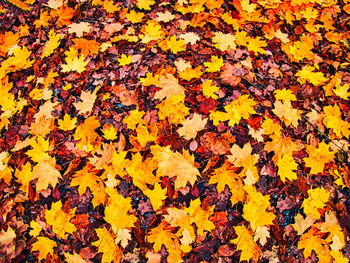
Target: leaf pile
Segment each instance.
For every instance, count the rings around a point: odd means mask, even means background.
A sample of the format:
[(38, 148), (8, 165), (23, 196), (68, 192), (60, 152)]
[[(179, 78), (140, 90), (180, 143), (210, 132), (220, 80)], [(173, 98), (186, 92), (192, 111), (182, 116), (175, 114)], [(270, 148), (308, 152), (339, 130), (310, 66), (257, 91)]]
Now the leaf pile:
[(134, 0), (8, 0), (0, 2), (0, 128), (1, 132), (0, 143), (0, 244), (1, 262), (291, 262), (348, 262), (350, 257), (349, 139), (350, 133), (349, 73), (350, 1), (289, 0), (239, 0), (180, 0), (176, 1)]

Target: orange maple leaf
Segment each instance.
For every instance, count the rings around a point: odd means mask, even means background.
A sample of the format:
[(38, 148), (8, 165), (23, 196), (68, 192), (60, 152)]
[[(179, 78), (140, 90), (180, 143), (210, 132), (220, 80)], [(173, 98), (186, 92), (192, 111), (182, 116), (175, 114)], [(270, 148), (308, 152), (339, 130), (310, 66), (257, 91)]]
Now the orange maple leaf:
[(75, 11), (73, 8), (63, 5), (57, 10), (53, 11), (53, 16), (57, 16), (58, 17), (57, 22), (59, 26), (67, 26), (71, 24), (72, 22), (70, 21), (73, 17), (75, 13)]

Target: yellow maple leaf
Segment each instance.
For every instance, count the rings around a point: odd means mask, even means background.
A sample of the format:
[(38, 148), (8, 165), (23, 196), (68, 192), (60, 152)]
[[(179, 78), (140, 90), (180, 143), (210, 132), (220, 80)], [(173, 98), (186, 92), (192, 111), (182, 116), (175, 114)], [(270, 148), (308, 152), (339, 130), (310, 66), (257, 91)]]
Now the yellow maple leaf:
[(8, 163), (11, 157), (12, 156), (7, 153), (9, 152), (1, 152), (0, 155), (0, 180), (3, 179), (6, 183), (6, 184), (10, 185), (11, 180), (13, 171), (11, 167), (8, 166)]
[(315, 54), (311, 51), (314, 47), (314, 42), (311, 37), (307, 35), (303, 35), (300, 40), (300, 41), (291, 42), (287, 43), (284, 47), (282, 44), (282, 49), (288, 56), (291, 60), (297, 62), (302, 60), (305, 58), (309, 60), (313, 60), (315, 58)]
[(93, 195), (92, 203), (94, 207), (98, 206), (100, 204), (104, 204), (106, 200), (107, 196), (105, 189), (104, 184), (100, 177), (98, 177), (92, 169), (92, 165), (88, 164), (81, 170), (75, 173), (75, 174), (70, 184), (71, 187), (78, 186), (78, 192), (80, 196), (84, 194), (89, 187), (90, 191)]
[(50, 30), (49, 35), (49, 39), (46, 43), (43, 50), (41, 58), (42, 59), (52, 54), (56, 48), (60, 45), (60, 35), (55, 33), (55, 31), (54, 30)]
[(106, 188), (106, 191), (109, 196), (108, 203), (105, 208), (105, 219), (111, 226), (114, 233), (117, 234), (120, 229), (124, 229), (129, 227), (133, 227), (135, 222), (137, 221), (137, 217), (133, 215), (128, 213), (132, 208), (131, 203), (131, 197), (126, 198), (119, 194), (117, 190), (115, 189)]
[(58, 125), (60, 129), (66, 131), (71, 130), (75, 128), (77, 123), (77, 118), (75, 117), (72, 118), (69, 114), (65, 114), (62, 120), (58, 120)]
[(177, 237), (172, 233), (171, 229), (168, 228), (166, 222), (162, 221), (157, 227), (151, 229), (151, 230), (147, 236), (147, 241), (150, 243), (154, 243), (153, 247), (154, 251), (159, 251), (162, 247), (163, 244), (166, 248), (169, 254), (167, 260), (167, 262), (172, 263), (181, 262), (182, 260), (182, 253), (180, 248), (180, 244)]
[(243, 188), (243, 183), (241, 179), (238, 174), (236, 174), (231, 163), (227, 161), (225, 161), (225, 163), (220, 167), (214, 170), (213, 175), (210, 176), (209, 184), (217, 184), (217, 189), (218, 193), (220, 193), (225, 190), (225, 186), (228, 186), (230, 190), (231, 194), (231, 198), (230, 198), (232, 205), (233, 205), (240, 201), (243, 202), (245, 198), (246, 194), (245, 190)]
[(132, 160), (128, 163), (124, 162), (125, 169), (130, 177), (131, 177), (134, 185), (138, 187), (143, 191), (147, 189), (147, 184), (151, 184), (151, 185), (156, 183), (159, 182), (159, 177), (155, 176), (153, 171), (157, 169), (157, 165), (156, 161), (152, 158), (148, 158), (145, 160), (141, 160), (143, 159), (140, 153), (138, 152), (132, 156)]
[(218, 56), (212, 56), (210, 62), (205, 62), (204, 64), (207, 69), (205, 70), (208, 72), (215, 72), (220, 71), (221, 68), (224, 64), (222, 56), (220, 59)]
[(169, 178), (176, 177), (175, 182), (175, 189), (184, 188), (188, 182), (193, 185), (197, 179), (197, 176), (200, 174), (198, 170), (194, 165), (194, 156), (192, 156), (186, 151), (183, 152), (183, 154), (176, 152), (171, 151), (170, 146), (165, 147), (153, 148), (154, 153), (155, 157), (158, 162), (158, 169), (157, 173), (160, 176), (168, 176)]
[(267, 45), (266, 41), (263, 40), (259, 37), (255, 37), (257, 38), (249, 38), (249, 39), (246, 46), (249, 51), (253, 51), (256, 56), (260, 53), (261, 54), (266, 54), (266, 51), (262, 48), (264, 47), (268, 46)]
[(161, 188), (160, 184), (156, 183), (158, 184), (155, 184), (153, 190), (147, 189), (143, 191), (144, 193), (150, 200), (154, 211), (158, 210), (163, 204), (163, 200), (167, 199), (166, 198), (166, 196), (167, 190)]
[(241, 0), (240, 2), (243, 10), (248, 12), (250, 13), (254, 12), (257, 7), (257, 4), (253, 4), (249, 3), (249, 0)]
[(202, 91), (204, 96), (208, 98), (217, 99), (218, 99), (218, 95), (214, 94), (218, 92), (220, 88), (214, 84), (213, 86), (212, 82), (213, 84), (213, 80), (206, 80), (202, 85)]
[(251, 98), (249, 98), (249, 95), (242, 95), (235, 100), (234, 100), (229, 104), (225, 106), (225, 109), (228, 114), (229, 121), (228, 125), (233, 126), (239, 123), (239, 122), (242, 118), (247, 119), (251, 116), (249, 115), (255, 113), (255, 111), (254, 107), (256, 106), (256, 102)]
[(153, 0), (137, 0), (137, 4), (136, 4), (138, 8), (147, 10), (151, 10), (151, 6), (155, 4), (155, 1)]
[(97, 87), (99, 88), (95, 88), (95, 89), (92, 93), (83, 90), (81, 93), (80, 99), (81, 101), (73, 103), (73, 104), (75, 107), (79, 112), (79, 114), (84, 114), (89, 113), (92, 109), (94, 105), (97, 95), (96, 95), (98, 91), (101, 88)]
[(305, 165), (308, 167), (311, 167), (310, 174), (315, 174), (322, 173), (326, 164), (330, 162), (334, 159), (335, 153), (330, 151), (330, 147), (326, 143), (322, 142), (318, 145), (318, 148), (315, 147), (311, 145), (307, 145), (306, 148), (306, 152), (308, 153), (309, 157), (304, 158)]
[(195, 237), (192, 225), (192, 219), (191, 217), (185, 210), (177, 208), (172, 207), (168, 207), (166, 211), (167, 211), (167, 214), (164, 214), (164, 218), (167, 223), (172, 227), (180, 227), (181, 231), (179, 232), (183, 232), (181, 230), (186, 230), (192, 233), (193, 234), (191, 234), (193, 238)]
[(156, 74), (154, 76), (153, 73), (149, 72), (147, 72), (145, 78), (140, 78), (140, 81), (143, 86), (146, 86), (157, 85), (159, 81), (160, 76)]
[(54, 255), (54, 251), (53, 248), (57, 246), (56, 242), (46, 237), (37, 237), (37, 241), (32, 245), (32, 251), (39, 251), (39, 254), (38, 259), (41, 260), (46, 259), (47, 255), (49, 254)]
[(3, 74), (2, 71), (9, 72), (14, 72), (18, 70), (30, 68), (36, 60), (28, 60), (31, 55), (31, 51), (29, 51), (26, 46), (21, 47), (16, 45), (14, 46), (13, 46), (11, 50), (8, 51), (9, 56), (6, 60), (1, 63), (0, 72), (0, 76)]
[(320, 218), (321, 216), (319, 209), (321, 209), (325, 206), (329, 199), (330, 194), (326, 189), (322, 188), (316, 188), (314, 189), (309, 189), (308, 191), (308, 195), (309, 197), (303, 201), (302, 208), (304, 208), (304, 212), (307, 216), (311, 216), (316, 220)]
[(189, 67), (187, 68), (183, 71), (178, 72), (178, 74), (179, 78), (183, 79), (187, 81), (189, 81), (195, 78), (199, 78), (203, 75), (202, 66), (198, 65), (200, 66), (194, 67), (195, 68)]
[(119, 65), (124, 66), (124, 65), (128, 65), (132, 63), (132, 55), (128, 55), (128, 56), (124, 54), (122, 54), (120, 58), (117, 59), (119, 63)]
[(118, 131), (117, 133), (117, 131), (113, 125), (105, 125), (103, 130), (104, 136), (107, 140), (113, 140), (117, 138)]
[(297, 170), (298, 165), (295, 161), (292, 155), (292, 153), (286, 153), (288, 154), (284, 154), (281, 158), (279, 158), (277, 162), (278, 170), (278, 174), (283, 182), (287, 181), (286, 180), (286, 178), (290, 180), (290, 181), (294, 180), (298, 178), (296, 173), (295, 170)]
[(149, 130), (145, 124), (141, 124), (140, 126), (139, 124), (135, 130), (137, 135), (136, 137), (132, 136), (129, 137), (131, 143), (134, 145), (135, 149), (136, 149), (140, 150), (145, 148), (146, 147), (148, 142), (156, 141), (158, 137), (158, 131), (157, 126), (150, 126), (150, 132)]
[(52, 226), (52, 229), (55, 234), (59, 237), (63, 239), (65, 238), (65, 233), (67, 233), (71, 234), (78, 229), (71, 223), (70, 224), (70, 220), (73, 216), (75, 212), (75, 209), (70, 211), (67, 214), (66, 212), (62, 210), (62, 204), (61, 200), (55, 203), (52, 203), (51, 209), (45, 211), (45, 218), (47, 223)]
[(214, 36), (212, 39), (213, 43), (214, 41), (214, 46), (221, 51), (226, 51), (229, 49), (234, 49), (236, 48), (236, 44), (235, 43), (236, 37), (231, 34), (225, 34), (221, 32), (215, 32)]
[(81, 73), (86, 70), (86, 66), (89, 62), (89, 61), (84, 59), (86, 58), (82, 56), (78, 56), (73, 58), (71, 57), (66, 57), (66, 64), (62, 64), (61, 66), (62, 68), (62, 72), (66, 72), (75, 71), (79, 73)]
[(311, 251), (315, 251), (316, 255), (319, 259), (318, 263), (319, 262), (322, 263), (333, 262), (330, 253), (329, 247), (325, 240), (315, 231), (317, 230), (311, 230), (306, 233), (302, 235), (298, 243), (298, 249), (304, 249), (303, 253), (305, 258), (306, 259), (311, 256)]
[[(266, 142), (265, 145), (264, 149), (268, 152), (274, 151), (275, 152), (275, 156), (273, 157), (273, 161), (276, 162), (284, 155), (290, 153), (301, 150), (304, 146), (298, 141), (294, 141), (292, 138), (283, 136), (282, 135), (277, 133), (277, 134), (270, 135), (271, 141)], [(274, 127), (278, 128), (281, 126), (271, 126)]]
[(115, 240), (112, 234), (105, 228), (98, 228), (100, 229), (95, 229), (96, 232), (99, 239), (99, 240), (96, 241), (92, 243), (92, 245), (97, 247), (98, 249), (98, 253), (102, 253), (102, 263), (109, 263), (113, 261), (117, 263), (119, 263), (121, 259), (122, 255), (122, 251), (119, 248), (115, 243)]
[(184, 87), (180, 85), (178, 80), (174, 75), (170, 74), (160, 75), (159, 81), (154, 85), (162, 89), (158, 91), (155, 94), (154, 98), (157, 99), (162, 100), (162, 99), (171, 97), (173, 95), (178, 95), (185, 96)]
[(274, 103), (275, 109), (271, 110), (283, 121), (284, 121), (287, 126), (292, 125), (295, 127), (299, 126), (298, 125), (298, 120), (302, 119), (301, 118), (300, 111), (297, 109), (293, 108), (290, 101), (288, 100), (282, 102), (278, 100)]
[(276, 100), (285, 101), (289, 100), (294, 101), (298, 99), (296, 97), (291, 90), (287, 89), (283, 88), (285, 89), (279, 90), (277, 90), (274, 92)]
[(58, 181), (58, 179), (62, 177), (58, 170), (55, 168), (56, 164), (56, 163), (55, 159), (50, 157), (49, 159), (44, 159), (39, 161), (37, 165), (33, 167), (33, 170), (32, 179), (38, 179), (38, 180), (36, 184), (36, 190), (38, 191), (42, 191), (47, 189), (50, 184), (53, 188), (57, 185)]
[(139, 23), (143, 20), (144, 16), (145, 15), (141, 12), (136, 12), (135, 10), (131, 10), (130, 12), (126, 14), (126, 18), (131, 22), (134, 24)]
[(90, 116), (82, 123), (76, 128), (74, 136), (74, 139), (80, 141), (77, 145), (77, 149), (83, 150), (87, 152), (94, 150), (97, 146), (99, 148), (100, 137), (98, 135), (95, 130), (96, 129), (100, 126), (100, 124), (96, 117), (97, 116)]
[(178, 131), (179, 135), (184, 137), (187, 140), (194, 139), (199, 131), (203, 130), (207, 122), (207, 118), (203, 119), (202, 120), (202, 116), (200, 114), (194, 113), (192, 117), (192, 119), (187, 118), (182, 124), (183, 126), (178, 129)]
[(51, 18), (51, 17), (47, 11), (43, 11), (40, 13), (40, 17), (33, 22), (35, 23), (33, 23), (37, 29), (43, 27), (47, 27), (49, 25), (49, 21)]
[(315, 86), (318, 86), (324, 83), (328, 80), (323, 74), (322, 72), (314, 72), (315, 68), (311, 66), (305, 66), (294, 75), (298, 77), (298, 82), (302, 84), (309, 82)]
[(326, 240), (330, 245), (331, 249), (335, 251), (339, 251), (344, 248), (345, 244), (346, 246), (344, 232), (341, 226), (340, 225), (336, 215), (334, 211), (330, 211), (325, 214), (325, 222), (321, 222), (317, 223), (315, 227), (319, 228), (323, 233), (329, 233), (329, 235), (326, 239)]
[[(334, 261), (332, 262), (343, 263), (348, 263), (349, 259), (343, 255), (344, 254), (340, 251), (337, 251), (331, 250), (330, 255), (333, 257)], [(348, 13), (350, 13), (350, 9), (349, 11)], [(348, 7), (350, 8), (350, 6)]]
[(167, 47), (169, 48), (172, 53), (177, 54), (179, 52), (184, 51), (186, 50), (185, 41), (182, 39), (181, 38), (177, 40), (177, 37), (174, 35), (171, 36), (171, 37), (166, 40)]
[(146, 112), (140, 111), (136, 108), (135, 110), (131, 111), (129, 115), (124, 118), (123, 123), (126, 124), (127, 124), (128, 129), (134, 130), (137, 126), (138, 125), (142, 124), (146, 124), (145, 119), (144, 121), (143, 117), (145, 113)]
[(149, 20), (142, 26), (141, 31), (142, 35), (140, 35), (140, 37), (142, 40), (142, 42), (147, 44), (148, 43), (153, 40), (159, 40), (164, 37), (165, 33), (165, 32), (162, 27), (159, 23), (153, 20)]
[[(29, 161), (22, 166), (21, 170), (17, 169), (16, 168), (15, 175), (17, 178), (17, 183), (18, 181), (21, 185), (19, 189), (23, 191), (27, 196), (28, 192), (28, 189), (30, 181), (33, 179), (32, 176), (32, 167)], [(6, 180), (5, 181), (6, 183)]]
[(335, 104), (334, 106), (330, 105), (326, 106), (323, 108), (324, 114), (323, 122), (325, 126), (326, 126), (331, 129), (337, 138), (349, 137), (350, 135), (350, 123), (342, 119), (342, 114), (339, 106)]
[(185, 210), (190, 216), (193, 222), (195, 223), (197, 227), (197, 231), (199, 235), (203, 235), (205, 230), (206, 231), (210, 231), (209, 232), (215, 228), (215, 225), (209, 220), (209, 216), (212, 215), (214, 208), (212, 207), (207, 210), (204, 210), (201, 206), (201, 202), (199, 198), (195, 199), (197, 200), (191, 201), (189, 208), (185, 208)]
[(250, 230), (248, 229), (243, 225), (242, 226), (238, 226), (234, 227), (235, 231), (238, 237), (230, 241), (235, 244), (236, 244), (237, 248), (237, 250), (241, 250), (240, 261), (244, 261), (245, 259), (248, 263), (252, 258), (256, 263), (262, 253), (262, 252), (260, 248), (254, 241), (253, 236)]
[(206, 5), (208, 9), (212, 11), (213, 9), (220, 8), (224, 2), (224, 0), (207, 0), (206, 2), (205, 0), (205, 5)]
[(155, 107), (159, 109), (158, 115), (160, 120), (163, 120), (168, 119), (169, 123), (178, 124), (179, 124), (184, 121), (186, 117), (189, 113), (189, 108), (185, 106), (184, 101), (185, 96), (179, 95), (173, 95), (165, 100), (164, 100), (159, 104)]
[(40, 233), (42, 230), (42, 228), (40, 224), (35, 221), (31, 221), (30, 224), (30, 228), (32, 228), (32, 230), (30, 230), (29, 234), (34, 237), (37, 237)]
[(340, 83), (338, 83), (335, 85), (335, 89), (333, 89), (334, 94), (343, 99), (346, 100), (350, 97), (350, 92), (348, 90), (350, 89), (350, 85), (347, 83), (341, 86)]
[(254, 187), (250, 186), (246, 186), (245, 189), (247, 193), (247, 201), (244, 205), (243, 210), (243, 218), (250, 222), (250, 226), (254, 232), (259, 226), (262, 227), (266, 225), (272, 225), (275, 218), (274, 213), (266, 211), (270, 206), (270, 196), (268, 195), (265, 196), (258, 192)]
[(307, 7), (303, 10), (300, 11), (300, 14), (305, 18), (307, 19), (305, 20), (313, 20), (317, 18), (318, 16), (318, 12), (319, 14), (318, 10), (309, 6)]
[(1, 80), (0, 84), (2, 87), (0, 90), (0, 105), (3, 111), (5, 111), (9, 113), (16, 107), (16, 102), (14, 94), (10, 92), (13, 86), (12, 82), (9, 82), (8, 80), (8, 76), (5, 77), (5, 78)]

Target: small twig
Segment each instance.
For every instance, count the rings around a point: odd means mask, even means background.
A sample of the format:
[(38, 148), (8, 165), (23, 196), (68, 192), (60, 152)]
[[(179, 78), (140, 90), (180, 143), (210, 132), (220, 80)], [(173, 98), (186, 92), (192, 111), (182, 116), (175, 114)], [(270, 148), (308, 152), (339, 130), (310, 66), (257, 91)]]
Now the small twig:
[(306, 120), (309, 124), (323, 136), (334, 145), (343, 152), (345, 153), (347, 152), (332, 140), (330, 139), (328, 135), (327, 135), (316, 127), (315, 125), (310, 122), (306, 116), (302, 116), (302, 118)]

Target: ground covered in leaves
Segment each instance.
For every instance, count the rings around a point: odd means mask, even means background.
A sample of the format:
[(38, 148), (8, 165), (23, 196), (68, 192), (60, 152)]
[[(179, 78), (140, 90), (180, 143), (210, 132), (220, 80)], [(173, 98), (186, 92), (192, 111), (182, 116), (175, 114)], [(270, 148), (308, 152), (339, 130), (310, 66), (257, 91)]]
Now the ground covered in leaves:
[(232, 0), (172, 0), (166, 1), (144, 0), (9, 0), (0, 2), (0, 199), (0, 262), (7, 262), (261, 262), (348, 262), (350, 255), (349, 142), (350, 130), (349, 75), (350, 2), (331, 0)]

